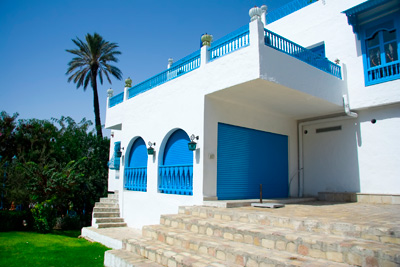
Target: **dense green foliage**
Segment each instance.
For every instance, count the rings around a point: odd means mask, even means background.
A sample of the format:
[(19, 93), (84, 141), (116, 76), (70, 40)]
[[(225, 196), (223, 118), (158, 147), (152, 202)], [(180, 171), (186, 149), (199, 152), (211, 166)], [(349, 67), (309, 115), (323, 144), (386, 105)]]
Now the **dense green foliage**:
[[(90, 214), (96, 201), (107, 193), (107, 165), (109, 149), (109, 140), (98, 136), (89, 130), (92, 123), (84, 119), (78, 123), (68, 117), (63, 117), (52, 121), (31, 119), (27, 120), (17, 120), (18, 114), (11, 116), (4, 112), (0, 112), (0, 154), (2, 158), (0, 165), (7, 172), (5, 194), (5, 207), (10, 208), (14, 201), (15, 206), (20, 205), (25, 208), (33, 208), (36, 204), (36, 211), (41, 210), (45, 206), (49, 206), (56, 211), (58, 216), (66, 216), (67, 212), (72, 211), (80, 217), (81, 221), (90, 220)], [(50, 227), (53, 223), (53, 218), (42, 218), (38, 220)], [(45, 212), (36, 212), (35, 216), (37, 219), (42, 214), (51, 215)], [(12, 159), (15, 154), (18, 160)], [(47, 229), (42, 225), (39, 229)]]
[(0, 266), (16, 267), (25, 266), (72, 266), (77, 267), (82, 266), (104, 266), (104, 253), (108, 248), (97, 243), (91, 243), (86, 240), (77, 238), (80, 232), (69, 232), (55, 232), (46, 235), (29, 232), (14, 232), (0, 233)]
[(94, 101), (95, 123), (98, 137), (102, 136), (99, 106), (97, 86), (97, 76), (98, 76), (101, 84), (103, 84), (103, 75), (111, 85), (110, 74), (119, 80), (122, 79), (122, 72), (116, 67), (108, 63), (111, 62), (119, 62), (116, 56), (121, 54), (121, 52), (117, 50), (118, 46), (116, 43), (111, 43), (103, 39), (103, 37), (96, 33), (92, 35), (88, 33), (85, 37), (86, 42), (84, 42), (78, 38), (72, 40), (77, 47), (77, 49), (67, 49), (66, 51), (76, 56), (68, 63), (68, 69), (66, 74), (69, 75), (68, 82), (73, 81), (78, 88), (82, 86), (85, 91), (89, 83), (90, 83), (93, 90)]
[[(0, 232), (11, 231), (31, 230), (31, 229), (33, 225), (33, 218), (31, 212), (28, 210), (20, 211), (16, 211), (0, 210)], [(25, 227), (23, 223), (23, 222), (25, 221)]]

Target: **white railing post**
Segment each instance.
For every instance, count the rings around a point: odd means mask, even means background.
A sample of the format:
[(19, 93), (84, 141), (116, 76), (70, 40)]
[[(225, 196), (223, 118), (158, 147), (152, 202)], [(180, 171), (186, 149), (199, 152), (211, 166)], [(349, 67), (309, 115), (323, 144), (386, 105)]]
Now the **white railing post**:
[(251, 21), (249, 25), (249, 38), (250, 44), (251, 46), (255, 45), (258, 47), (264, 45), (264, 25), (260, 20), (256, 19), (256, 20)]
[(205, 45), (201, 47), (201, 54), (200, 59), (201, 59), (200, 63), (200, 67), (203, 67), (209, 62), (210, 58), (210, 50), (209, 52), (208, 47), (209, 46)]

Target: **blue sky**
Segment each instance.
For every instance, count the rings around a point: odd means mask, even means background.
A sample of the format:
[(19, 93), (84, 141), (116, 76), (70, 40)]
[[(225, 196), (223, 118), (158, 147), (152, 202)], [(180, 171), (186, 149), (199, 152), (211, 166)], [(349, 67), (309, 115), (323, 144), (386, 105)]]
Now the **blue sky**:
[[(79, 122), (84, 117), (94, 122), (93, 101), (93, 94), (90, 86), (85, 93), (82, 88), (76, 89), (75, 84), (67, 82), (66, 72), (68, 63), (73, 56), (64, 50), (76, 48), (71, 39), (77, 38), (84, 39), (85, 34), (97, 32), (106, 40), (117, 43), (122, 54), (116, 66), (123, 72), (123, 81), (130, 75), (134, 85), (166, 69), (168, 57), (172, 57), (175, 61), (199, 49), (199, 37), (204, 33), (212, 34), (216, 40), (249, 22), (248, 10), (255, 5), (259, 6), (266, 4), (270, 12), (291, 0), (205, 0), (201, 1), (183, 0), (158, 1), (116, 0), (111, 1), (99, 0), (56, 0), (0, 0), (0, 55), (0, 109), (10, 114), (18, 112), (21, 118), (51, 119), (53, 117), (69, 116)], [(115, 93), (121, 93), (125, 82), (114, 79), (111, 86), (108, 82), (98, 84), (101, 118), (104, 125), (106, 107), (106, 90), (113, 87)]]

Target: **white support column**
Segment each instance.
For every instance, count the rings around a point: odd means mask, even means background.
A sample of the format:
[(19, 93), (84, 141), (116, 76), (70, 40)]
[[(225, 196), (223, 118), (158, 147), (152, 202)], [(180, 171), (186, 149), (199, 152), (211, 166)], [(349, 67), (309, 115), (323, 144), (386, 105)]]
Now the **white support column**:
[(207, 45), (203, 45), (201, 48), (201, 56), (200, 54), (201, 63), (200, 67), (203, 67), (209, 62), (210, 58), (210, 53), (208, 49), (208, 46)]

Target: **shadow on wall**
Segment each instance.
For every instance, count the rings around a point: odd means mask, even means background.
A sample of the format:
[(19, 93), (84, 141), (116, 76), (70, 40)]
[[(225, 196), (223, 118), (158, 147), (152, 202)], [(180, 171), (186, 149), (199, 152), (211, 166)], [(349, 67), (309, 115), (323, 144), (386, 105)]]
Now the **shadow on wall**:
[(357, 119), (349, 119), (349, 120), (304, 126), (303, 129), (304, 177), (304, 196), (317, 196), (319, 192), (360, 192), (360, 181), (358, 151), (359, 142), (361, 142), (360, 127)]

